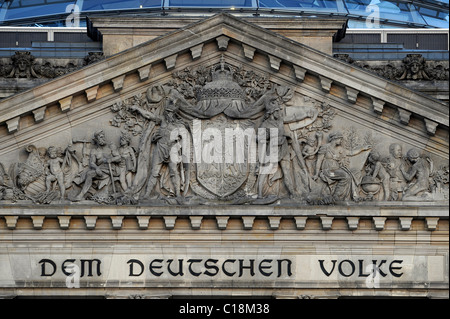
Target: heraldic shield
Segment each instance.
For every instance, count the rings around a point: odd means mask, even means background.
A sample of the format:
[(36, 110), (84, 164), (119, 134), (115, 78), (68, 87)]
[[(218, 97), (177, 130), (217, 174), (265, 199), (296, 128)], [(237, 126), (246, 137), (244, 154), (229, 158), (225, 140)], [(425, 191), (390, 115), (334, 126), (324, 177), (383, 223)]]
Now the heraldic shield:
[[(196, 175), (199, 184), (211, 193), (220, 199), (234, 198), (236, 196), (240, 196), (238, 190), (247, 184), (252, 184), (255, 180), (254, 171), (255, 163), (256, 145), (255, 132), (251, 121), (232, 119), (223, 114), (221, 114), (210, 119), (198, 121), (194, 125), (193, 135), (194, 139), (194, 147), (201, 146), (195, 150), (196, 162)], [(202, 160), (198, 160), (199, 155)]]

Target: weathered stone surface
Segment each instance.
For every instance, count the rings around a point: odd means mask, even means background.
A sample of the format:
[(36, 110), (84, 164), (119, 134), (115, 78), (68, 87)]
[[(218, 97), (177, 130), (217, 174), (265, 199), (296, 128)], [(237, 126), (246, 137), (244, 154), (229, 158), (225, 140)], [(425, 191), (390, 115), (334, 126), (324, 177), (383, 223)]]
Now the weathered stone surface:
[[(190, 294), (232, 294), (299, 296), (371, 295), (374, 288), (379, 295), (409, 295), (414, 292), (433, 297), (448, 297), (448, 108), (434, 100), (401, 86), (224, 13), (184, 27), (28, 91), (0, 101), (0, 294), (31, 294), (36, 287), (49, 296), (58, 290), (68, 295), (91, 294), (132, 295), (138, 287), (151, 294), (184, 295), (191, 288)], [(80, 279), (81, 290), (64, 288), (70, 263), (86, 271)], [(366, 280), (375, 265), (381, 268), (377, 281)]]

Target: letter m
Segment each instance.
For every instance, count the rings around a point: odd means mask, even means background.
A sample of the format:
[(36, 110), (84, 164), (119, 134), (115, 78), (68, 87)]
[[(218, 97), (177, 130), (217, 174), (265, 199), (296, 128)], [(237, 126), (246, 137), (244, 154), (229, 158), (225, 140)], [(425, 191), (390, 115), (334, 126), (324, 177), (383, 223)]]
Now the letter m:
[(93, 275), (93, 263), (96, 262), (96, 270), (97, 276), (100, 276), (101, 274), (100, 268), (101, 262), (99, 259), (82, 259), (80, 260), (81, 264), (81, 276), (79, 277), (83, 277), (85, 273), (85, 265), (87, 261), (88, 267), (88, 272), (87, 276), (92, 277)]

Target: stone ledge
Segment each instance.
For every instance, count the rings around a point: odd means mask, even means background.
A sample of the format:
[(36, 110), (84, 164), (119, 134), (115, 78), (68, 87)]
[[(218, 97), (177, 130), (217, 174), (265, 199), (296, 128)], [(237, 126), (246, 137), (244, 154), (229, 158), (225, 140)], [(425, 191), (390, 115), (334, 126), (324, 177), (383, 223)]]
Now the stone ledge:
[[(380, 231), (386, 230), (393, 231), (436, 231), (440, 220), (448, 220), (448, 217), (421, 217), (417, 218), (400, 216), (387, 218), (378, 216), (369, 217), (365, 216), (363, 218), (352, 216), (335, 218), (330, 216), (299, 216), (293, 215), (289, 216), (271, 215), (242, 215), (238, 216), (234, 215), (218, 215), (214, 216), (208, 215), (209, 220), (215, 219), (217, 230), (227, 230), (230, 219), (239, 220), (242, 226), (242, 230), (247, 231), (254, 230), (281, 231), (285, 230), (281, 225), (282, 220), (290, 220), (297, 231), (307, 230), (306, 225), (308, 221), (317, 221), (317, 225), (314, 230), (329, 231), (335, 229), (341, 231), (347, 231), (351, 232), (363, 229), (367, 231), (373, 230)], [(98, 224), (98, 220), (102, 220), (109, 219), (111, 230), (121, 230), (124, 224), (125, 215), (109, 215), (49, 215), (8, 215), (0, 214), (0, 220), (4, 218), (4, 228), (10, 230), (16, 230), (20, 219), (26, 219), (31, 220), (33, 231), (45, 230), (44, 224), (47, 219), (57, 220), (60, 230), (71, 230), (71, 220), (78, 220), (76, 228), (80, 230), (79, 221), (82, 220), (86, 230), (95, 230)], [(190, 229), (197, 231), (202, 229), (203, 220), (205, 216), (198, 214), (196, 216), (188, 215), (155, 215), (151, 216), (147, 215), (142, 215), (126, 216), (130, 219), (135, 219), (139, 230), (145, 230), (149, 229), (150, 219), (162, 219), (165, 230), (174, 230), (179, 219), (188, 219)], [(254, 227), (256, 220), (264, 220), (266, 223), (266, 228)], [(414, 220), (420, 220), (424, 223), (420, 230), (412, 226)], [(396, 221), (397, 227), (393, 229), (392, 222), (388, 228), (387, 221)], [(338, 221), (339, 226), (335, 228), (333, 226), (335, 221)], [(105, 231), (104, 223), (100, 228)], [(360, 227), (362, 221), (364, 227)], [(295, 229), (287, 229), (291, 231)]]
[(241, 205), (189, 206), (116, 206), (94, 205), (90, 202), (80, 202), (75, 205), (68, 201), (66, 203), (46, 205), (35, 205), (30, 202), (17, 204), (0, 200), (0, 216), (100, 216), (235, 216), (255, 216), (259, 217), (272, 216), (290, 217), (297, 216), (305, 216), (309, 217), (320, 216), (339, 217), (343, 218), (350, 217), (411, 217), (415, 218), (436, 217), (444, 219), (449, 219), (449, 202), (440, 203), (432, 202), (399, 202), (394, 205), (390, 202), (376, 202), (377, 206), (363, 203), (344, 203), (347, 205), (321, 206), (314, 206), (310, 205), (300, 206), (279, 205), (275, 206)]

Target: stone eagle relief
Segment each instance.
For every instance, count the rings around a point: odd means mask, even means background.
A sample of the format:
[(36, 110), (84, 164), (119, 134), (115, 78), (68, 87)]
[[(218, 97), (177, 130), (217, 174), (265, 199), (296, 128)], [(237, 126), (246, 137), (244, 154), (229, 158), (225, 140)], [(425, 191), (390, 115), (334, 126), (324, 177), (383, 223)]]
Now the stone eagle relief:
[(70, 144), (62, 147), (53, 146), (38, 148), (33, 145), (27, 146), (28, 159), (24, 162), (14, 163), (7, 169), (0, 162), (0, 200), (12, 202), (31, 201), (36, 204), (91, 201), (102, 204), (119, 205), (201, 205), (240, 204), (269, 205), (284, 204), (307, 205), (330, 205), (345, 202), (376, 201), (425, 201), (448, 200), (449, 176), (448, 166), (436, 166), (427, 154), (415, 148), (404, 150), (400, 143), (391, 143), (388, 154), (379, 153), (379, 141), (369, 132), (361, 133), (351, 126), (342, 131), (333, 129), (334, 110), (326, 103), (304, 96), (293, 99), (295, 94), (291, 88), (270, 82), (266, 76), (227, 64), (222, 56), (220, 63), (210, 68), (186, 69), (173, 73), (173, 80), (163, 85), (151, 86), (144, 92), (109, 106), (113, 116), (110, 122), (120, 132), (118, 140), (113, 140), (100, 128), (90, 137), (74, 138)]

